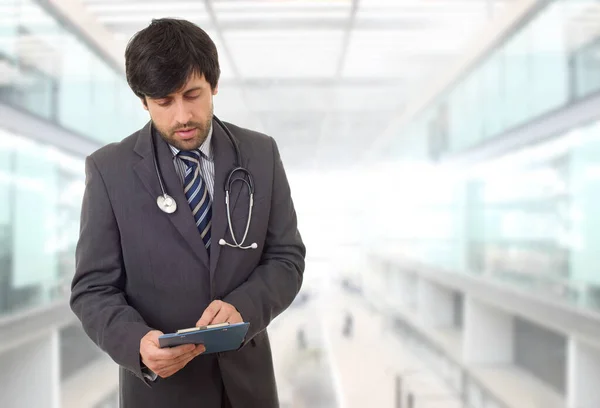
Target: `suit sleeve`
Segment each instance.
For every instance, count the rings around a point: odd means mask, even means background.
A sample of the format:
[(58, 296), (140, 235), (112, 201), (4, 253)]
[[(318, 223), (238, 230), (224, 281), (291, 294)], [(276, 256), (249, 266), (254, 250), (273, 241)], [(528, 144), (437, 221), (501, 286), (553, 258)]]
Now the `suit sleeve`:
[(244, 320), (250, 322), (249, 330), (245, 340), (247, 342), (267, 327), (272, 320), (290, 305), (301, 288), (305, 264), (306, 250), (297, 227), (297, 218), (292, 199), (289, 185), (276, 143), (272, 138), (274, 161), (271, 212), (269, 218), (267, 235), (260, 265), (254, 270), (249, 279), (225, 297), (223, 301), (232, 304), (238, 311)]
[(86, 183), (81, 213), (80, 235), (76, 250), (76, 271), (72, 282), (70, 304), (73, 311), (80, 320), (87, 335), (118, 364), (127, 369), (148, 384), (143, 375), (139, 350), (141, 338), (151, 330), (137, 311), (128, 304), (124, 291), (126, 277), (123, 265), (119, 230), (104, 181), (92, 157), (87, 157), (86, 162)]

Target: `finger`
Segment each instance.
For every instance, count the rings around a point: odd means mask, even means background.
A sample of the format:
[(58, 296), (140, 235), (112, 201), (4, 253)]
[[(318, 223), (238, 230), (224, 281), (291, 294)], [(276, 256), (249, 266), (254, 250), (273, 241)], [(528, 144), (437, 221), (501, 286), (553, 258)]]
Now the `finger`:
[(242, 315), (237, 312), (235, 312), (229, 317), (228, 322), (233, 324), (238, 323), (242, 323), (243, 321), (242, 317), (240, 316)]
[(209, 324), (218, 324), (228, 322), (230, 317), (233, 311), (227, 308), (221, 308), (221, 309)]
[(146, 340), (157, 347), (159, 346), (159, 337), (163, 335), (164, 333), (158, 330), (153, 330), (150, 332), (145, 336)]
[(187, 353), (193, 352), (195, 348), (195, 344), (187, 344), (169, 348), (153, 348), (148, 351), (148, 356), (149, 360), (154, 361), (172, 360)]
[(204, 345), (198, 345), (195, 350), (195, 351), (179, 357), (171, 363), (158, 367), (157, 367), (156, 371), (158, 375), (164, 378), (173, 375), (184, 367), (192, 360), (200, 354), (202, 354), (205, 350)]
[(150, 369), (156, 373), (164, 372), (165, 368), (178, 363), (193, 355), (193, 352), (190, 352), (170, 360), (152, 360), (145, 364), (150, 368)]
[(171, 376), (178, 372), (179, 370), (185, 366), (184, 364), (180, 363), (176, 364), (178, 365), (172, 365), (168, 367), (162, 368), (157, 374), (162, 378), (166, 378)]
[(213, 302), (206, 308), (201, 317), (197, 322), (196, 326), (205, 326), (209, 324), (214, 318), (221, 309), (224, 302), (217, 300)]
[(188, 364), (186, 363), (190, 361), (205, 351), (205, 349), (203, 345), (199, 345), (194, 351), (181, 356), (169, 362), (168, 362), (161, 367), (164, 369), (168, 369), (172, 367), (175, 367), (183, 363)]
[(154, 367), (148, 367), (155, 372), (160, 375), (166, 373), (173, 368), (180, 364), (188, 358), (192, 358), (192, 354), (187, 354), (177, 358), (173, 360), (163, 360), (157, 363), (154, 363)]
[(173, 360), (165, 360), (161, 362), (157, 365), (157, 370), (164, 372), (169, 370), (182, 364), (187, 361), (192, 359), (196, 357), (198, 355), (195, 353), (189, 353), (184, 355), (180, 356)]
[(149, 367), (150, 369), (158, 374), (163, 373), (167, 370), (178, 365), (187, 360), (191, 360), (201, 354), (205, 351), (205, 347), (203, 345), (199, 345), (194, 348), (194, 351), (187, 353), (176, 358), (172, 360), (161, 360), (157, 362), (153, 362)]

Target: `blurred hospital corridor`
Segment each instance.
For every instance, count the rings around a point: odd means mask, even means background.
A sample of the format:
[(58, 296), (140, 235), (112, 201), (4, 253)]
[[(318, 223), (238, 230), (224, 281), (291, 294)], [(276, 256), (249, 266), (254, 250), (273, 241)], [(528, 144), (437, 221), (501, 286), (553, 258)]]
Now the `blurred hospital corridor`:
[[(600, 0), (0, 0), (0, 408), (119, 408), (119, 366), (86, 333), (70, 305), (82, 221), (93, 203), (130, 211), (136, 218), (136, 240), (121, 231), (93, 242), (87, 253), (92, 260), (103, 243), (116, 248), (111, 269), (101, 260), (92, 263), (122, 273), (103, 287), (128, 302), (123, 287), (160, 292), (163, 306), (179, 299), (169, 279), (181, 271), (155, 265), (178, 265), (185, 248), (162, 246), (178, 242), (177, 228), (205, 244), (187, 248), (191, 258), (204, 249), (206, 276), (195, 282), (215, 300), (214, 281), (234, 282), (213, 270), (231, 261), (231, 275), (274, 261), (284, 265), (262, 282), (262, 297), (285, 298), (276, 282), (293, 262), (276, 252), (268, 259), (252, 254), (295, 223), (306, 250), (302, 287), (290, 306), (267, 324), (278, 396), (280, 408), (600, 408), (600, 63)], [(210, 100), (210, 108), (236, 135), (269, 142), (274, 164), (262, 159), (269, 151), (231, 142), (235, 168), (253, 153), (249, 166), (265, 165), (254, 176), (262, 191), (232, 198), (233, 217), (229, 212), (228, 184), (188, 178), (204, 170), (215, 179), (224, 176), (211, 154), (216, 138), (194, 158), (177, 161), (182, 149), (162, 144), (162, 162), (156, 151), (144, 169), (115, 160), (106, 166), (117, 181), (130, 180), (127, 199), (110, 201), (115, 189), (108, 185), (106, 196), (83, 202), (92, 167), (86, 157), (143, 129), (158, 128), (147, 104), (149, 93), (136, 94), (128, 81), (125, 51), (133, 36), (159, 18), (184, 19), (201, 28), (217, 47), (218, 89), (186, 97)], [(153, 233), (183, 212), (165, 204), (179, 181), (219, 200), (197, 204), (182, 191), (178, 208), (190, 209), (190, 225), (212, 222), (195, 217), (213, 206), (222, 218), (222, 237), (177, 224), (162, 235)], [(150, 274), (127, 275), (124, 260), (133, 246)], [(149, 99), (168, 111), (172, 93)], [(96, 220), (101, 227), (118, 220), (108, 211)], [(136, 370), (147, 368), (135, 346), (132, 354)], [(211, 264), (211, 246), (230, 253)], [(241, 303), (253, 308), (264, 299), (247, 297)], [(244, 245), (229, 237), (232, 222)], [(268, 316), (276, 309), (265, 306), (259, 309)], [(123, 337), (113, 336), (118, 351)], [(146, 370), (136, 377), (150, 381)], [(268, 225), (276, 215), (282, 224)]]

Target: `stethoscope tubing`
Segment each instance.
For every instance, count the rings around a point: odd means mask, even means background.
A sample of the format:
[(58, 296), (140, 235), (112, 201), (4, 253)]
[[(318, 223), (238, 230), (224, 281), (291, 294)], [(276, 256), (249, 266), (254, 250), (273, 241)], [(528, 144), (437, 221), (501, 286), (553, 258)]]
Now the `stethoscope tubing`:
[[(252, 216), (254, 189), (254, 183), (252, 175), (249, 170), (241, 165), (241, 155), (237, 141), (225, 124), (213, 114), (214, 119), (220, 127), (224, 130), (234, 149), (235, 155), (235, 166), (229, 173), (224, 185), (226, 210), (227, 216), (228, 228), (234, 243), (230, 244), (223, 239), (219, 239), (219, 244), (241, 249), (257, 249), (257, 243), (246, 246), (244, 244), (250, 228)], [(232, 185), (237, 181), (243, 182), (248, 186), (249, 196), (248, 216), (242, 240), (239, 243), (234, 232), (231, 217), (229, 192)], [(157, 205), (164, 213), (171, 214), (176, 211), (177, 205), (174, 199), (167, 192), (158, 163), (154, 138), (151, 134), (152, 141), (153, 159), (156, 173), (161, 189), (162, 195), (157, 198)], [(242, 177), (232, 178), (238, 173), (242, 173)]]

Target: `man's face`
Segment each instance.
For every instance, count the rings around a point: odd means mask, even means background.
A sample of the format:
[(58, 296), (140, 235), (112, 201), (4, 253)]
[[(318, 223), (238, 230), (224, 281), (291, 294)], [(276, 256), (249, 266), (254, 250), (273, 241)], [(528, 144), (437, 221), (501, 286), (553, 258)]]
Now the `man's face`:
[(208, 135), (213, 115), (213, 95), (217, 95), (218, 87), (212, 90), (210, 84), (205, 80), (204, 75), (193, 74), (180, 90), (162, 98), (145, 98), (144, 108), (148, 110), (155, 127), (164, 140), (180, 150), (193, 150), (199, 148)]

